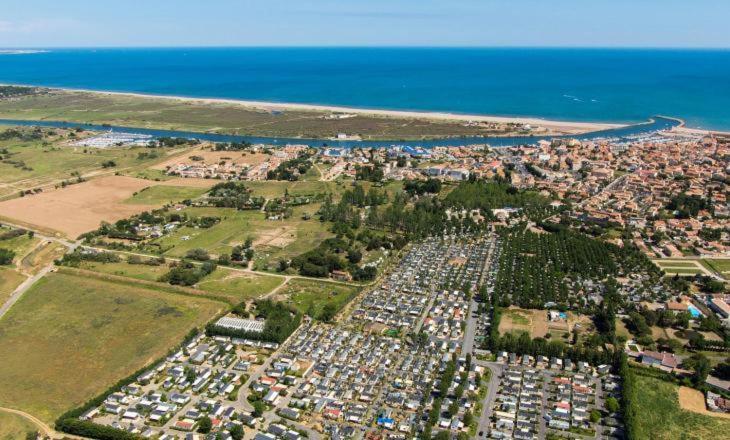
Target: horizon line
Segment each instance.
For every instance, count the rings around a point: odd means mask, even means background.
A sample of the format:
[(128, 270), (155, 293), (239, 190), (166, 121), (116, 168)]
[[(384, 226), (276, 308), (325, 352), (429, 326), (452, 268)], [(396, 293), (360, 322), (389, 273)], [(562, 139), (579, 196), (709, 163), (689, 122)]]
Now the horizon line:
[(75, 45), (61, 46), (16, 46), (0, 47), (0, 50), (27, 50), (92, 49), (467, 49), (511, 49), (552, 50), (558, 49), (571, 50), (687, 50), (726, 51), (730, 50), (730, 46), (606, 46), (552, 45), (426, 45), (298, 45), (166, 45), (119, 45), (79, 46)]

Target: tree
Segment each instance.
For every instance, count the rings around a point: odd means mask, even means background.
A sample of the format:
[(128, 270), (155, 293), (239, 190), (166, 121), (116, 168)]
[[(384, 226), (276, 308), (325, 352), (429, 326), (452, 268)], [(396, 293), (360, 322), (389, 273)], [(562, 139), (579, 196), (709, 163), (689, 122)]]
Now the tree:
[(591, 411), (590, 416), (590, 421), (593, 423), (597, 423), (600, 421), (601, 417), (601, 413), (597, 410), (595, 410), (595, 409)]
[(606, 406), (606, 408), (609, 412), (610, 413), (615, 413), (619, 410), (620, 406), (618, 401), (616, 398), (612, 397), (608, 397), (605, 402)]
[(262, 400), (257, 400), (252, 403), (254, 409), (252, 413), (254, 417), (258, 417), (262, 416), (266, 409), (266, 407)]
[(212, 428), (212, 422), (210, 418), (206, 416), (203, 416), (198, 423), (197, 431), (200, 433), (204, 433), (205, 434), (210, 432)]
[(11, 250), (8, 249), (0, 248), (0, 265), (6, 265), (11, 264), (15, 256), (15, 252)]
[(709, 359), (704, 355), (700, 353), (695, 353), (690, 358), (685, 360), (684, 363), (685, 367), (692, 369), (694, 372), (692, 376), (692, 382), (697, 386), (702, 385), (705, 381), (711, 369), (711, 365)]
[(234, 440), (242, 440), (244, 436), (244, 431), (241, 425), (236, 424), (229, 430), (230, 434), (233, 439)]
[(432, 438), (435, 440), (450, 440), (450, 435), (448, 431), (444, 430), (440, 431)]

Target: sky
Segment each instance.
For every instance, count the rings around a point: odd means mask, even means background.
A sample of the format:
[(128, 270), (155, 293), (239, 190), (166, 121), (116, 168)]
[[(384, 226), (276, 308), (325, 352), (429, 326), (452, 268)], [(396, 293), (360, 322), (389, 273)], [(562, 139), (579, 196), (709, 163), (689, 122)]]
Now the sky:
[(52, 47), (167, 46), (500, 46), (541, 47), (681, 47), (730, 48), (730, 30), (726, 22), (730, 14), (730, 1), (724, 0), (317, 0), (3, 0), (0, 10), (0, 48)]

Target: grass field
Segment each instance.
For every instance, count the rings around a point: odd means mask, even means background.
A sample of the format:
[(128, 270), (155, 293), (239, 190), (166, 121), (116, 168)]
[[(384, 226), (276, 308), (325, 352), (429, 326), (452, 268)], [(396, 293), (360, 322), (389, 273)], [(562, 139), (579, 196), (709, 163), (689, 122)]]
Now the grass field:
[(0, 412), (0, 440), (17, 440), (26, 438), (26, 434), (38, 431), (38, 428), (33, 423), (18, 415), (2, 412)]
[(180, 295), (62, 273), (53, 273), (42, 279), (28, 291), (0, 321), (0, 405), (24, 410), (49, 423), (61, 413), (84, 402), (105, 390), (113, 383), (163, 355), (184, 337), (192, 327), (201, 327), (208, 320), (224, 309), (225, 305), (206, 299)]
[(277, 297), (285, 298), (286, 302), (292, 304), (300, 311), (316, 318), (319, 316), (325, 304), (334, 303), (339, 311), (343, 307), (360, 292), (360, 288), (352, 286), (298, 279), (293, 279), (277, 293)]
[(723, 419), (699, 414), (680, 409), (678, 395), (678, 386), (655, 378), (646, 377), (636, 374), (638, 392), (635, 397), (637, 408), (635, 420), (637, 431), (637, 438), (642, 439), (670, 440), (677, 439), (694, 439), (699, 440), (725, 438), (730, 427), (730, 419)]
[(302, 220), (301, 215), (305, 212), (312, 214), (317, 210), (316, 205), (306, 205), (295, 208), (292, 218), (281, 221), (266, 220), (264, 214), (259, 211), (240, 211), (222, 208), (188, 208), (184, 212), (191, 216), (219, 216), (222, 221), (209, 229), (200, 229), (183, 227), (153, 242), (159, 245), (166, 255), (182, 258), (190, 249), (203, 248), (216, 255), (230, 252), (234, 246), (244, 243), (247, 237), (253, 238), (257, 266), (262, 267), (281, 258), (291, 258), (315, 247), (325, 238), (332, 236), (326, 225), (315, 219)]
[[(257, 298), (269, 292), (280, 285), (284, 279), (280, 277), (254, 274), (236, 271), (219, 266), (216, 271), (204, 278), (192, 288), (210, 293), (217, 297), (225, 298), (232, 304), (236, 304), (246, 300)], [(79, 268), (96, 272), (146, 281), (156, 282), (163, 275), (169, 271), (169, 266), (165, 264), (157, 266), (141, 264), (130, 264), (124, 261), (116, 263), (102, 263), (86, 261), (81, 263)]]
[(668, 275), (672, 275), (677, 274), (681, 276), (690, 276), (704, 273), (701, 269), (693, 268), (676, 268), (662, 267), (662, 270)]
[(201, 196), (208, 191), (206, 188), (202, 188), (175, 186), (158, 185), (145, 188), (139, 191), (131, 197), (123, 202), (127, 204), (154, 205), (159, 206), (172, 203), (180, 202), (187, 199), (194, 199)]
[(91, 270), (112, 275), (122, 276), (147, 281), (157, 281), (163, 275), (170, 270), (167, 264), (156, 266), (141, 264), (129, 264), (125, 262), (111, 263), (102, 263), (86, 261), (79, 265), (81, 269)]
[[(102, 163), (111, 160), (118, 165), (109, 171), (135, 167), (144, 167), (163, 159), (139, 159), (139, 153), (148, 151), (145, 147), (97, 149), (78, 147), (67, 145), (68, 138), (57, 136), (48, 136), (42, 140), (32, 141), (8, 140), (0, 142), (0, 150), (7, 149), (9, 154), (3, 154), (4, 160), (0, 161), (0, 196), (16, 195), (21, 189), (30, 189), (47, 185), (54, 186), (56, 182), (68, 179), (73, 180), (71, 173), (77, 172), (83, 175), (98, 170), (102, 170)], [(8, 129), (0, 127), (0, 132)]]
[(722, 277), (726, 279), (730, 279), (730, 259), (702, 259), (702, 263), (714, 271), (719, 273)]
[[(8, 249), (14, 251), (16, 254), (16, 260), (21, 258), (34, 246), (40, 241), (38, 238), (31, 238), (26, 234), (7, 240), (0, 240), (0, 248)], [(5, 231), (3, 228), (0, 232)]]
[(24, 281), (27, 278), (14, 269), (6, 266), (4, 267), (0, 267), (0, 305), (5, 303), (10, 296), (14, 289)]
[(199, 282), (196, 286), (199, 289), (213, 293), (230, 297), (235, 303), (260, 297), (270, 292), (284, 282), (283, 278), (279, 277), (253, 274), (230, 270), (219, 267), (217, 270)]
[(511, 308), (502, 310), (501, 318), (498, 329), (501, 334), (512, 332), (518, 333), (522, 332), (526, 332), (530, 333), (531, 337), (544, 337), (548, 332), (548, 325), (547, 312), (543, 310), (529, 310), (523, 309)]
[(360, 115), (345, 119), (326, 119), (321, 117), (330, 112), (295, 110), (273, 112), (263, 108), (247, 107), (230, 103), (210, 103), (156, 98), (113, 95), (73, 91), (55, 91), (48, 94), (24, 97), (0, 102), (0, 118), (23, 119), (48, 119), (80, 122), (107, 123), (119, 125), (202, 131), (214, 131), (247, 135), (328, 138), (342, 132), (360, 135), (365, 138), (382, 139), (415, 139), (450, 136), (502, 134), (513, 129), (502, 124), (495, 132), (495, 127), (483, 125), (471, 126), (457, 120), (418, 119), (392, 116)]
[(657, 260), (656, 263), (661, 267), (687, 268), (695, 268), (697, 264), (693, 261), (673, 260)]

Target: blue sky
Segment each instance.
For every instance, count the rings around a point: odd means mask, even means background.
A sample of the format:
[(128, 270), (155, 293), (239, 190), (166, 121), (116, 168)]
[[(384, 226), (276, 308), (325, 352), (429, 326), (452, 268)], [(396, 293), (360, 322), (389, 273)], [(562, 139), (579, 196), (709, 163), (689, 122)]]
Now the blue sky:
[(636, 47), (730, 47), (730, 31), (726, 22), (730, 14), (730, 0), (382, 0), (95, 0), (4, 0), (0, 13), (0, 47), (119, 46), (563, 46)]

